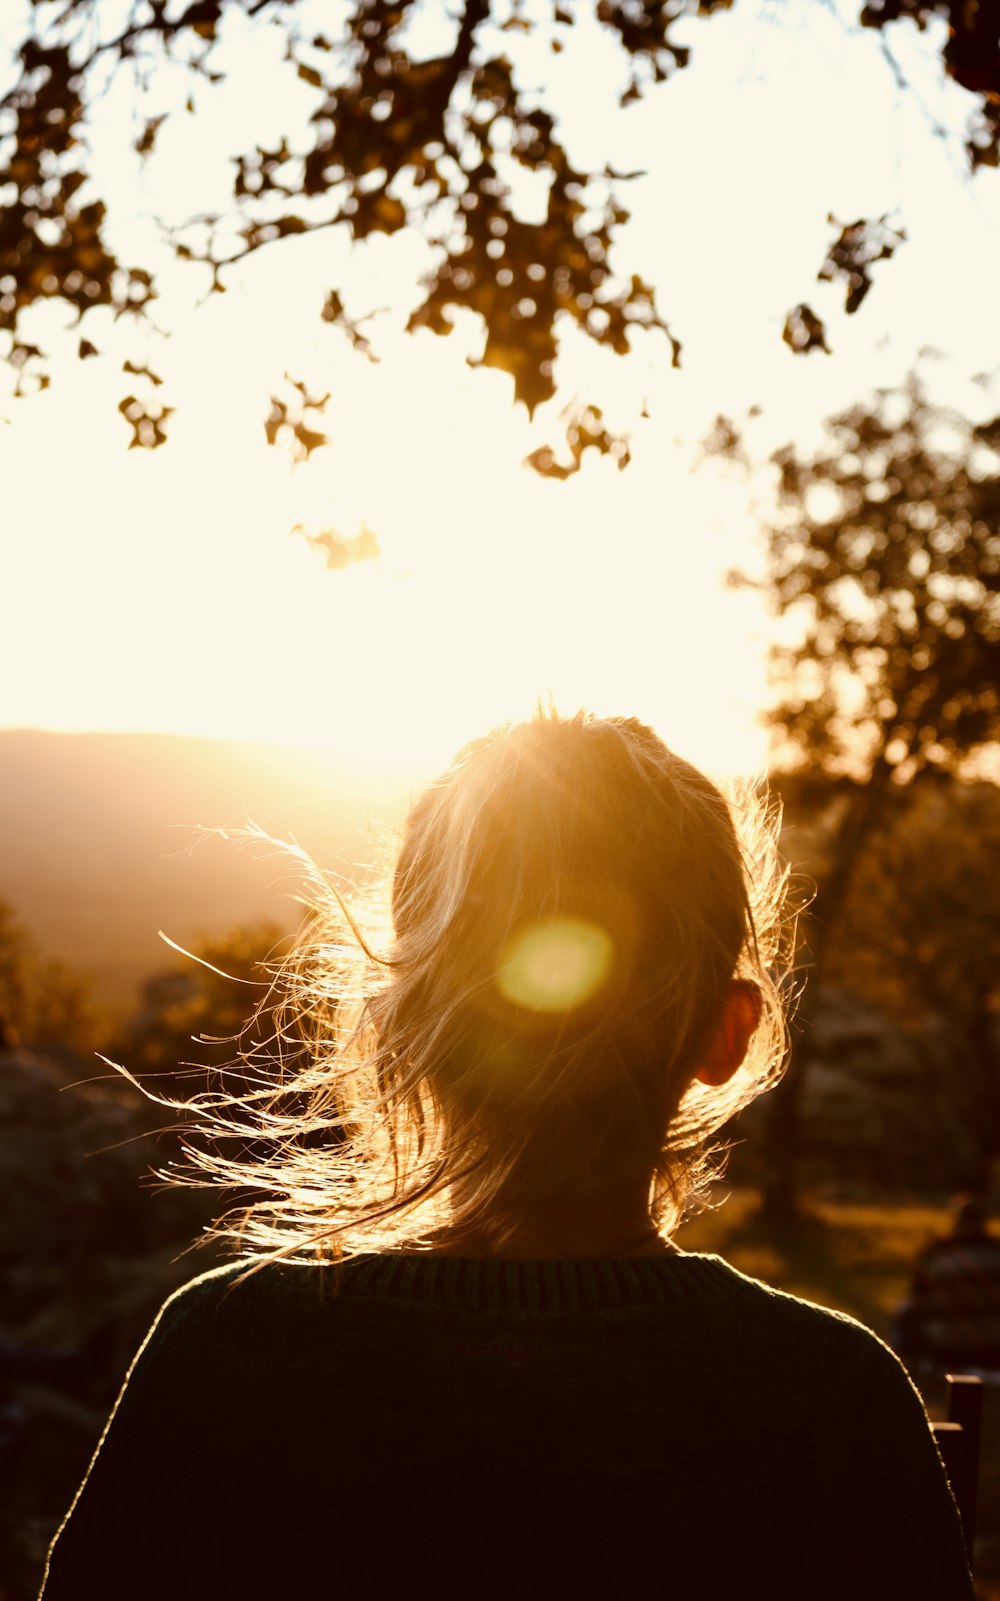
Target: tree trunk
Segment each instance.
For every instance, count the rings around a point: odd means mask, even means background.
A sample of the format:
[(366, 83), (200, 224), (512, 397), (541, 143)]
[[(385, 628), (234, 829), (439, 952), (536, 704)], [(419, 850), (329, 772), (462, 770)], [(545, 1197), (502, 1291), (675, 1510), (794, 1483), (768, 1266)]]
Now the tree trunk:
[(998, 1057), (996, 1034), (997, 1017), (990, 1007), (991, 986), (986, 985), (978, 995), (969, 1035), (976, 1112), (978, 1116), (981, 1140), (978, 1170), (974, 1176), (971, 1187), (974, 1191), (985, 1193), (989, 1190), (995, 1161), (1000, 1153), (1000, 1061)]

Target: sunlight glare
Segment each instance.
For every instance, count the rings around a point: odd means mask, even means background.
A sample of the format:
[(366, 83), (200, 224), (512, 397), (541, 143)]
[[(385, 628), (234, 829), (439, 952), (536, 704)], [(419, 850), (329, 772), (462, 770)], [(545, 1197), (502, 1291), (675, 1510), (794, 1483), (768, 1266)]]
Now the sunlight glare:
[(505, 999), (528, 1011), (550, 1014), (567, 1013), (581, 1006), (598, 992), (609, 976), (614, 959), (614, 941), (607, 931), (591, 921), (573, 917), (560, 917), (530, 924), (517, 932), (507, 947), (497, 973), (497, 987)]

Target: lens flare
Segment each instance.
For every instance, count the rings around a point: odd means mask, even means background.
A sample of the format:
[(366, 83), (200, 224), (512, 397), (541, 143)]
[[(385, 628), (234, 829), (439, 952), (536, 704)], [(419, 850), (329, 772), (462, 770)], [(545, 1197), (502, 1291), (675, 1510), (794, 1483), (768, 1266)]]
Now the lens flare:
[(614, 941), (606, 930), (593, 922), (573, 917), (557, 917), (541, 922), (535, 922), (519, 930), (508, 944), (497, 973), (497, 986), (505, 999), (527, 1010), (552, 1014), (569, 1012), (594, 996), (610, 974), (614, 953)]

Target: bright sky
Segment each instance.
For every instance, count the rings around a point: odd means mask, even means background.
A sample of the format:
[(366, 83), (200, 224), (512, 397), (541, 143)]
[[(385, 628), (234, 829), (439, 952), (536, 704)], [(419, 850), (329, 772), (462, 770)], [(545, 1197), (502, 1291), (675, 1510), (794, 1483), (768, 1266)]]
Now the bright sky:
[[(730, 13), (685, 25), (694, 64), (625, 113), (616, 108), (625, 73), (593, 25), (574, 29), (564, 55), (524, 65), (546, 75), (571, 153), (578, 162), (649, 170), (627, 195), (634, 219), (621, 233), (618, 262), (657, 284), (661, 310), (684, 345), (684, 371), (671, 371), (667, 343), (647, 336), (624, 361), (578, 340), (564, 347), (558, 400), (529, 425), (506, 376), (465, 366), (481, 335), (461, 323), (449, 340), (401, 334), (427, 254), (412, 236), (376, 240), (353, 253), (332, 232), (271, 247), (230, 279), (230, 292), (200, 305), (201, 272), (165, 273), (156, 318), (171, 340), (118, 325), (90, 333), (109, 359), (57, 364), (48, 394), (1, 404), (0, 726), (174, 731), (316, 744), (360, 768), (432, 770), (464, 739), (552, 694), (561, 707), (640, 714), (683, 754), (721, 774), (762, 768), (767, 738), (755, 718), (766, 695), (766, 617), (754, 597), (723, 590), (722, 572), (760, 559), (747, 487), (714, 465), (696, 474), (697, 444), (716, 414), (761, 405), (760, 447), (793, 437), (808, 445), (823, 415), (905, 375), (922, 346), (944, 353), (923, 363), (934, 392), (974, 407), (989, 402), (968, 380), (999, 363), (992, 309), (1000, 276), (1000, 173), (962, 179), (961, 134), (972, 100), (940, 77), (931, 35), (898, 24), (886, 38), (918, 93), (899, 93), (878, 34), (847, 29), (833, 4), (806, 7), (744, 0)], [(266, 29), (231, 40), (228, 81), (162, 134), (160, 150), (142, 171), (128, 157), (134, 111), (122, 79), (104, 98), (92, 138), (114, 204), (109, 236), (126, 261), (147, 248), (157, 216), (175, 221), (223, 202), (232, 178), (226, 155), (275, 138), (307, 90), (288, 98)], [(632, 428), (633, 465), (624, 473), (595, 458), (569, 483), (543, 482), (519, 465), (528, 450), (558, 434), (558, 410), (576, 395), (604, 402), (610, 423)], [(833, 235), (828, 210), (844, 221), (895, 211), (909, 236), (855, 319), (842, 316), (843, 290), (813, 281)], [(286, 452), (266, 447), (262, 423), (286, 370), (332, 392), (324, 423), (332, 442), (293, 473)], [(175, 411), (165, 449), (126, 452), (128, 430), (117, 413), (123, 356), (150, 360)], [(290, 528), (297, 522), (351, 537), (365, 524), (377, 534), (383, 557), (333, 574)], [(826, 321), (836, 355), (793, 358), (779, 339), (786, 311), (804, 297)], [(389, 306), (366, 327), (383, 360), (370, 366), (317, 313), (332, 286), (355, 314)], [(167, 105), (178, 88), (165, 71), (154, 80), (149, 115)], [(17, 7), (0, 26), (0, 50), (17, 42)]]

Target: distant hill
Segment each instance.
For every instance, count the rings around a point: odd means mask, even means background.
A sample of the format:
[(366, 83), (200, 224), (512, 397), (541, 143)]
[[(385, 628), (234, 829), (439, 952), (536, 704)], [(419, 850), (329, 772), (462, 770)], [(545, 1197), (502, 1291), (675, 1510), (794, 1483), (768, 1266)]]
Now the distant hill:
[(397, 823), (407, 797), (345, 775), (318, 754), (290, 747), (157, 734), (60, 734), (29, 730), (0, 730), (0, 899), (7, 901), (47, 955), (57, 956), (90, 975), (96, 999), (120, 1012), (132, 1005), (143, 978), (177, 960), (156, 935), (160, 928), (180, 943), (267, 916), (291, 927), (298, 919), (287, 868), (275, 855), (213, 837), (198, 837), (195, 828), (237, 827), (251, 819), (277, 838), (295, 838), (321, 865), (351, 870), (374, 859), (377, 839)]

